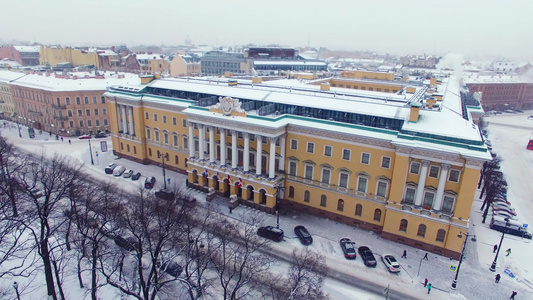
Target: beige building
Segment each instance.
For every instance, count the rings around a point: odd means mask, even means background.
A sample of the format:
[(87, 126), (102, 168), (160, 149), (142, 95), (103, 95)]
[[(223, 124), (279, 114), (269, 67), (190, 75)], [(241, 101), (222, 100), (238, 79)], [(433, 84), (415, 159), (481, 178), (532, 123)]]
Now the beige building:
[(15, 106), (13, 100), (11, 88), (9, 82), (26, 75), (23, 73), (2, 71), (0, 73), (0, 117), (7, 119), (15, 120)]
[(41, 65), (46, 65), (55, 66), (59, 63), (70, 62), (73, 66), (88, 65), (94, 65), (98, 70), (100, 67), (98, 53), (74, 48), (66, 47), (65, 48), (59, 47), (41, 47), (39, 61)]
[(170, 74), (170, 63), (163, 55), (159, 54), (154, 54), (150, 53), (146, 54), (140, 53), (141, 54), (136, 54), (136, 58), (140, 66), (140, 72), (143, 74)]
[(200, 58), (195, 56), (187, 55), (176, 55), (171, 62), (170, 67), (170, 75), (174, 77), (179, 76), (201, 76), (201, 69)]

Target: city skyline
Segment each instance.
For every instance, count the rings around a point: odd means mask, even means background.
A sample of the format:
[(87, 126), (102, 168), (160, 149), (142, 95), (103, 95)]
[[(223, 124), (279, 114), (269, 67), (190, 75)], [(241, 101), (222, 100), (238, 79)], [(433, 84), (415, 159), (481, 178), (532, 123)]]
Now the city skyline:
[(89, 2), (58, 0), (47, 2), (29, 0), (22, 2), (12, 2), (4, 4), (4, 10), (17, 13), (6, 14), (0, 21), (0, 27), (6, 29), (0, 36), (0, 41), (7, 42), (14, 40), (53, 44), (88, 46), (95, 45), (181, 45), (188, 38), (196, 45), (202, 44), (231, 46), (251, 43), (257, 45), (275, 44), (292, 47), (323, 47), (333, 50), (365, 50), (398, 54), (433, 54), (460, 53), (470, 57), (497, 56), (527, 61), (532, 60), (529, 51), (533, 46), (533, 37), (519, 34), (527, 28), (533, 28), (533, 19), (529, 18), (529, 9), (533, 4), (526, 1), (513, 1), (509, 3), (498, 1), (475, 1), (465, 2), (454, 0), (443, 2), (428, 7), (426, 0), (364, 2), (360, 1), (346, 2), (311, 3), (303, 1), (286, 2), (275, 0), (262, 4), (239, 0), (229, 3), (209, 0), (185, 3), (163, 0), (147, 3), (136, 0), (126, 2), (97, 0)]

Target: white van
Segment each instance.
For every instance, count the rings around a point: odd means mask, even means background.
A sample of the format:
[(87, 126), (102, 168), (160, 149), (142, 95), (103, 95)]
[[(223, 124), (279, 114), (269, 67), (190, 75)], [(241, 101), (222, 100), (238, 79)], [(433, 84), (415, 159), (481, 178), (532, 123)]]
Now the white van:
[(116, 176), (120, 176), (125, 172), (126, 168), (123, 166), (117, 166), (113, 171), (113, 175)]

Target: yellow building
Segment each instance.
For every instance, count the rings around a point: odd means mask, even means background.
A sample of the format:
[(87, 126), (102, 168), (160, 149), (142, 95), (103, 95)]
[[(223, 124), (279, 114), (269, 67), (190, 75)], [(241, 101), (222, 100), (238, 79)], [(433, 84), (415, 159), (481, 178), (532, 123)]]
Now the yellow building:
[(64, 48), (50, 47), (41, 47), (39, 61), (41, 65), (46, 65), (55, 66), (59, 63), (70, 62), (73, 66), (88, 65), (94, 65), (98, 69), (100, 69), (99, 58), (97, 53), (93, 51), (87, 51), (68, 47)]
[(185, 55), (176, 55), (173, 59), (170, 64), (170, 75), (175, 77), (180, 76), (199, 76), (201, 73), (201, 69), (200, 58), (195, 56)]
[(382, 80), (393, 81), (396, 75), (392, 72), (378, 72), (359, 70), (353, 70), (351, 71), (342, 71), (341, 73), (341, 77), (347, 78), (368, 79)]
[(210, 193), (208, 199), (215, 194), (227, 197), (236, 195), (240, 203), (273, 214), (278, 197), (283, 206), (305, 211), (374, 231), (385, 238), (455, 258), (459, 257), (463, 241), (456, 235), (468, 229), (470, 212), (481, 165), (491, 157), (467, 111), (461, 117), (461, 102), (458, 82), (452, 79), (435, 88), (444, 95), (447, 109), (437, 106), (429, 109), (426, 97), (429, 86), (418, 83), (415, 93), (402, 92), (387, 94), (378, 93), (369, 98), (369, 93), (351, 89), (329, 89), (314, 85), (305, 85), (296, 80), (292, 83), (271, 81), (264, 83), (222, 78), (217, 80), (189, 79), (157, 79), (144, 86), (130, 87), (111, 87), (106, 94), (110, 115), (113, 146), (116, 155), (145, 163), (157, 163), (164, 157), (166, 166), (188, 174), (188, 186)]
[(0, 117), (7, 119), (16, 120), (15, 104), (13, 100), (11, 87), (9, 83), (10, 82), (19, 78), (25, 76), (25, 74), (16, 72), (4, 71), (0, 71)]

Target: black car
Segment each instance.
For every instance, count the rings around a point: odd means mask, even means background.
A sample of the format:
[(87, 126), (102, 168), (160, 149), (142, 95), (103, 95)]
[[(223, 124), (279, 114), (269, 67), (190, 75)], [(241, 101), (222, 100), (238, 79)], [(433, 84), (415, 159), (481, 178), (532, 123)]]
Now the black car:
[(117, 164), (113, 163), (110, 163), (105, 169), (105, 173), (108, 174), (113, 174), (114, 169), (117, 167)]
[(180, 265), (173, 261), (168, 261), (170, 262), (165, 262), (161, 264), (160, 262), (157, 262), (156, 266), (161, 270), (174, 277), (178, 277), (181, 273), (183, 269)]
[(362, 246), (358, 248), (358, 251), (364, 263), (367, 267), (376, 267), (377, 263), (377, 262), (372, 252), (369, 248), (365, 246)]
[(355, 259), (357, 255), (356, 256), (356, 251), (354, 245), (354, 244), (350, 239), (346, 238), (342, 238), (340, 241), (340, 244), (341, 248), (343, 251), (346, 259)]
[(96, 138), (104, 138), (108, 136), (104, 133), (98, 133), (93, 137)]
[(312, 237), (304, 226), (299, 225), (294, 228), (294, 231), (296, 235), (299, 239), (302, 244), (304, 245), (308, 245), (312, 244), (313, 240)]
[(280, 242), (283, 240), (284, 234), (283, 230), (280, 229), (273, 226), (263, 226), (265, 227), (260, 227), (257, 232), (258, 235), (265, 238), (278, 242)]
[(134, 174), (131, 176), (132, 181), (133, 180), (138, 180), (140, 178), (141, 174), (142, 173), (138, 172)]
[(145, 180), (144, 187), (147, 189), (152, 189), (156, 181), (155, 177), (147, 177)]
[(131, 251), (136, 250), (136, 242), (135, 238), (131, 237), (125, 238), (122, 237), (117, 235), (114, 239), (117, 246), (128, 251)]

